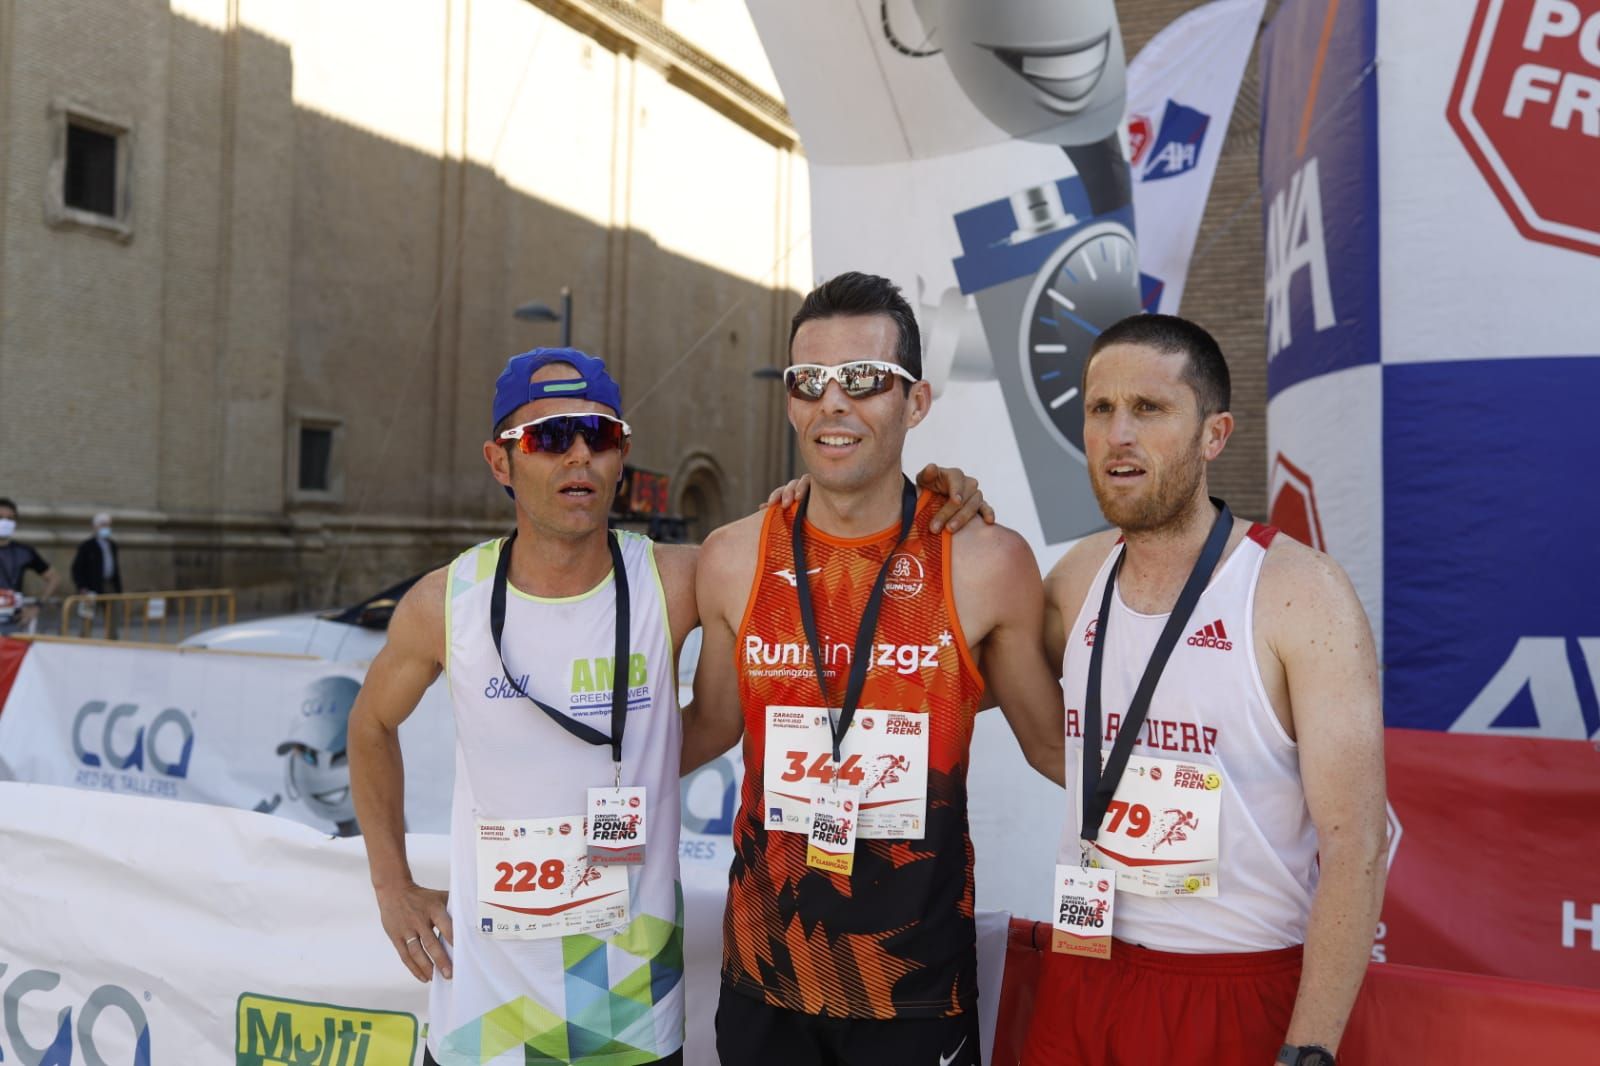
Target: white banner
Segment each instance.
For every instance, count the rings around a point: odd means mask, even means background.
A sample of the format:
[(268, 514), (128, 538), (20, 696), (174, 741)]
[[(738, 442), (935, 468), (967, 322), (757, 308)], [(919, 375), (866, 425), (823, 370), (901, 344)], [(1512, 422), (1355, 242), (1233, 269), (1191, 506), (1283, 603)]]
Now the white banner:
[[(352, 664), (186, 650), (38, 642), (28, 651), (0, 717), (0, 756), (16, 780), (272, 812), (335, 835), (356, 834), (345, 748), (348, 713), (365, 671)], [(447, 832), (455, 741), (447, 691), (441, 680), (399, 731), (407, 770), (405, 804), (408, 829), (417, 832)]]
[[(235, 1063), (239, 1066), (409, 1066), (420, 1061), (426, 1030), (426, 989), (408, 974), (381, 930), (362, 844), (252, 812), (20, 783), (0, 783), (0, 994), (7, 1006), (6, 1028), (0, 1029), (0, 1062), (47, 1066)], [(720, 986), (721, 924), (727, 886), (729, 798), (737, 791), (740, 761), (735, 751), (687, 778), (694, 805), (680, 847), (684, 868), (687, 1031), (685, 1063), (716, 1064), (713, 1018)], [(1003, 972), (1008, 915), (979, 913), (980, 1014), (985, 1047), (990, 1047)], [(448, 883), (448, 837), (411, 834), (406, 845), (416, 881), (440, 888)]]
[(1146, 301), (1147, 310), (1177, 314), (1200, 225), (1237, 96), (1265, 6), (1265, 0), (1215, 0), (1176, 19), (1143, 47), (1128, 67), (1128, 154), (1134, 177), (1133, 200), (1139, 228), (1140, 270), (1160, 284), (1159, 295)]
[[(0, 751), (24, 783), (0, 785), (0, 994), (19, 998), (18, 1028), (0, 1031), (0, 1063), (61, 1066), (234, 1061), (251, 1066), (303, 1061), (283, 1049), (330, 1048), (326, 1066), (374, 1066), (413, 1062), (397, 1050), (414, 1025), (419, 1063), (427, 994), (409, 976), (382, 935), (360, 840), (328, 839), (334, 824), (284, 793), (298, 744), (321, 755), (305, 725), (305, 692), (332, 677), (354, 683), (360, 672), (325, 662), (38, 642), (29, 650), (0, 718)], [(684, 779), (680, 852), (686, 916), (686, 1063), (715, 1064), (714, 1019), (720, 985), (721, 931), (742, 762), (737, 747)], [(447, 829), (453, 738), (446, 692), (437, 684), (401, 732), (407, 767), (408, 826)], [(979, 913), (980, 1021), (989, 1047), (1003, 972), (1008, 914)], [(412, 833), (407, 843), (418, 883), (447, 886), (447, 837)], [(273, 811), (302, 825), (252, 812), (263, 796), (280, 800)], [(75, 1007), (62, 1030), (62, 1008)]]
[[(0, 997), (6, 1005), (0, 1062), (43, 1065), (170, 1066), (177, 1064), (408, 1066), (420, 1062), (427, 990), (404, 969), (379, 924), (361, 841), (332, 838), (286, 820), (223, 808), (18, 783), (0, 783)], [(448, 841), (443, 836), (411, 836), (407, 852), (419, 883), (447, 884)]]

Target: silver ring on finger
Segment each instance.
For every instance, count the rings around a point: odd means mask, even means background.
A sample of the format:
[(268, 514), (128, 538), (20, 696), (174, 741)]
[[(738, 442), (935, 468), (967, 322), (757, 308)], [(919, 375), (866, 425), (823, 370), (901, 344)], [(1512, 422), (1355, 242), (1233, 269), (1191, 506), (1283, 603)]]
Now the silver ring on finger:
[(414, 942), (420, 943), (420, 936), (413, 936), (406, 939), (405, 944), (409, 945)]

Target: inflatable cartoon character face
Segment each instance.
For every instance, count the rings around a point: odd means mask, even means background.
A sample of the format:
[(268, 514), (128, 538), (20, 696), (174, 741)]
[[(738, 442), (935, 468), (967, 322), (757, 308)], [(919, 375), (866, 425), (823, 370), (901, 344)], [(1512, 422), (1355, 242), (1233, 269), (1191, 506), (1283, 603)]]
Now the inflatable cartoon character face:
[(1122, 120), (1125, 101), (1125, 59), (1113, 0), (921, 0), (919, 11), (938, 3), (938, 37), (950, 69), (970, 99), (990, 120), (1016, 138), (1063, 145), (1093, 144), (1115, 134)]
[(361, 684), (349, 677), (333, 676), (320, 679), (308, 686), (288, 737), (277, 747), (277, 754), (286, 756), (286, 793), (291, 800), (298, 802), (316, 816), (337, 823), (351, 821), (354, 817), (346, 749), (348, 716)]

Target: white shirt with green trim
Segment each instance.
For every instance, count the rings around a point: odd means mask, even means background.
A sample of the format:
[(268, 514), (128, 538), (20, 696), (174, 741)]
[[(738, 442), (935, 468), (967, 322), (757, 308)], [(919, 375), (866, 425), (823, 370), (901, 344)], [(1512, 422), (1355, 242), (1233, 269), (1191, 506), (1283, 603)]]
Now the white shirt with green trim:
[[(644, 865), (628, 869), (630, 922), (603, 933), (536, 940), (493, 939), (480, 930), (477, 917), (476, 828), (478, 819), (530, 819), (582, 814), (589, 788), (614, 783), (612, 749), (575, 738), (507, 684), (490, 632), (490, 598), (502, 541), (482, 543), (459, 556), (448, 568), (446, 670), (455, 715), (456, 767), (451, 820), (450, 913), (454, 929), (453, 980), (435, 974), (430, 990), (429, 1049), (442, 1066), (499, 1066), (504, 1063), (583, 1063), (589, 1066), (638, 1066), (678, 1051), (684, 1037), (682, 903), (678, 874), (680, 721), (668, 613), (651, 542), (641, 535), (618, 533), (630, 590), (629, 704), (620, 783), (647, 788), (647, 845)], [(544, 600), (507, 587), (503, 650), (509, 673), (531, 696), (610, 736), (616, 588), (610, 573), (581, 596)]]

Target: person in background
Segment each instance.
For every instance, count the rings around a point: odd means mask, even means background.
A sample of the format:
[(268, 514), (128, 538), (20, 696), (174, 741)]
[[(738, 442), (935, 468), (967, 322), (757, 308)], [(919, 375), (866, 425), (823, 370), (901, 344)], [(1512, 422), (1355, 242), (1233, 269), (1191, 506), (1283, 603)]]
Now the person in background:
[[(123, 592), (122, 574), (117, 544), (113, 538), (111, 515), (101, 512), (94, 515), (92, 521), (92, 535), (79, 543), (71, 568), (71, 577), (79, 595), (98, 595)], [(83, 635), (88, 636), (93, 624), (94, 608), (92, 604), (84, 604), (79, 608)], [(106, 637), (114, 637), (115, 616), (108, 610)]]
[(19, 514), (16, 504), (10, 498), (0, 497), (0, 634), (11, 632), (29, 625), (37, 616), (37, 605), (18, 605), (26, 572), (31, 570), (38, 574), (43, 585), (38, 599), (48, 599), (53, 595), (60, 578), (46, 560), (30, 545), (13, 540)]

